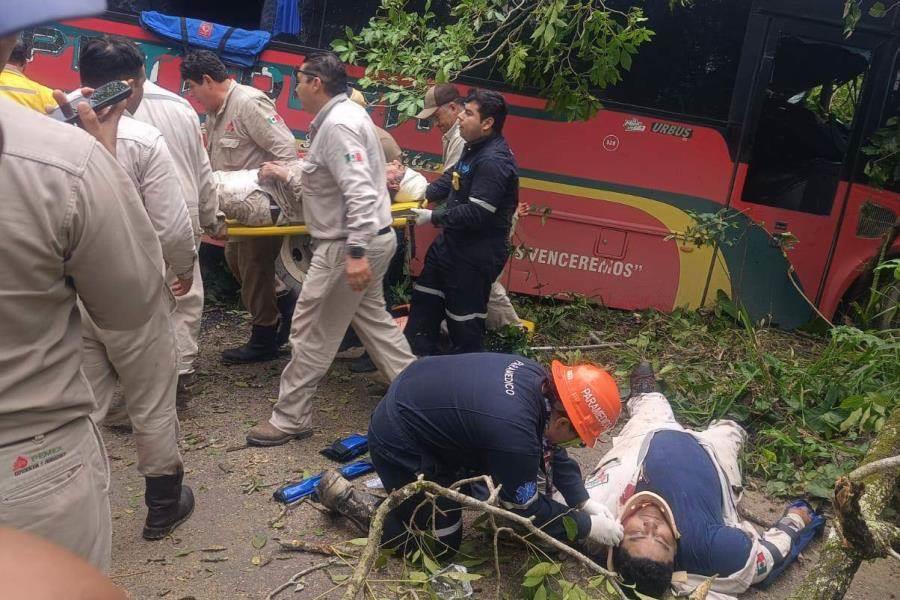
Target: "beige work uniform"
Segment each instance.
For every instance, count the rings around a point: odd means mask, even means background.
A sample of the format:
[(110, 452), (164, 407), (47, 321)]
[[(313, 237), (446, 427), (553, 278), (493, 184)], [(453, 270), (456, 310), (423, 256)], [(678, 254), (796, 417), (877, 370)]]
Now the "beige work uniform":
[[(386, 182), (384, 154), (374, 127), (365, 110), (349, 100), (345, 94), (337, 94), (319, 112), (309, 127), (310, 149), (302, 168), (303, 214), (313, 239), (314, 251), (294, 312), (291, 331), (292, 358), (282, 374), (278, 399), (269, 422), (284, 432), (297, 433), (312, 425), (312, 401), (317, 385), (331, 365), (347, 327), (352, 324), (378, 369), (390, 382), (415, 359), (403, 334), (386, 310), (382, 286), (382, 280), (396, 248), (396, 236), (389, 228), (392, 220)], [(356, 292), (349, 287), (345, 272), (347, 245), (365, 248), (373, 277), (364, 292)]]
[[(189, 211), (195, 236), (194, 240), (199, 252), (200, 238), (203, 231), (212, 235), (218, 235), (224, 227), (224, 217), (219, 213), (217, 200), (212, 180), (212, 171), (208, 155), (204, 147), (197, 113), (185, 99), (147, 80), (144, 85), (144, 95), (140, 105), (133, 117), (157, 128), (162, 134), (173, 160), (181, 190)], [(194, 264), (192, 287), (188, 293), (176, 298), (176, 307), (172, 317), (177, 342), (179, 358), (178, 375), (192, 373), (199, 351), (198, 342), (204, 302), (204, 290), (199, 261)], [(176, 276), (170, 269), (166, 276), (170, 283), (174, 282)]]
[[(257, 169), (266, 161), (294, 161), (297, 157), (296, 142), (290, 130), (278, 114), (274, 104), (263, 92), (255, 88), (232, 82), (221, 109), (215, 114), (207, 114), (207, 145), (213, 170), (229, 171), (247, 169)], [(251, 315), (251, 324), (258, 326), (273, 326), (278, 323), (279, 313), (275, 298), (275, 261), (282, 243), (282, 237), (259, 237), (243, 239), (230, 238), (226, 245), (225, 254), (229, 267), (241, 286), (242, 302)]]
[[(142, 475), (151, 477), (175, 474), (183, 467), (177, 443), (179, 427), (175, 407), (177, 376), (177, 346), (170, 316), (175, 303), (166, 289), (149, 314), (149, 320), (138, 328), (127, 331), (108, 331), (94, 321), (86, 311), (82, 311), (84, 354), (83, 370), (91, 384), (98, 405), (92, 416), (96, 423), (102, 423), (112, 405), (117, 382), (122, 385), (126, 411), (132, 423), (138, 458), (138, 470)], [(192, 275), (195, 261), (194, 234), (173, 161), (161, 133), (155, 127), (123, 115), (118, 128), (116, 158), (134, 183), (156, 232), (168, 269), (179, 276)]]
[[(487, 314), (485, 325), (488, 330), (495, 330), (509, 324), (519, 324), (520, 320), (512, 304), (504, 287), (498, 278), (491, 287), (487, 305)], [(448, 132), (442, 135), (443, 160), (442, 171), (444, 171), (457, 163), (465, 146), (465, 142), (459, 133), (459, 123), (457, 120)], [(510, 232), (510, 238), (512, 238), (518, 218), (514, 211)]]
[(89, 384), (80, 369), (82, 363), (80, 318), (76, 306), (76, 289), (92, 319), (107, 329), (128, 330), (141, 326), (157, 305), (163, 288), (162, 258), (157, 237), (131, 181), (111, 155), (83, 131), (0, 98), (0, 124), (6, 141), (0, 161), (0, 247), (4, 257), (0, 265), (0, 419), (0, 523), (40, 535), (69, 549), (101, 569), (108, 570), (111, 546), (111, 524), (108, 495), (109, 470), (101, 439), (89, 417), (95, 403)]

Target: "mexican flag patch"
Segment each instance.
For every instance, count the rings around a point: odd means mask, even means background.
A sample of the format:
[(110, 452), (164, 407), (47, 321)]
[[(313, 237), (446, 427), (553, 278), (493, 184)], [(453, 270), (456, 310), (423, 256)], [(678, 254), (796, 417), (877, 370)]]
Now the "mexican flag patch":
[(349, 153), (345, 154), (345, 160), (348, 164), (351, 163), (361, 163), (364, 161), (362, 153), (359, 151), (354, 151)]
[(282, 119), (277, 113), (268, 117), (267, 120), (270, 124), (271, 125), (276, 125), (284, 121)]

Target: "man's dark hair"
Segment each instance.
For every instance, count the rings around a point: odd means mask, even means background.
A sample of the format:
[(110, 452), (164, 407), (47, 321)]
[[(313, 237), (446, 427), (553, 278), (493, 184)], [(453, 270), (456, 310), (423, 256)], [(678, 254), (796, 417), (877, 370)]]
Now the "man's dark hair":
[(212, 80), (220, 83), (225, 81), (228, 77), (227, 70), (224, 64), (215, 53), (207, 50), (194, 50), (188, 52), (184, 57), (180, 67), (180, 72), (182, 79), (202, 83), (204, 75), (208, 75)]
[(507, 112), (506, 102), (501, 94), (492, 90), (476, 89), (471, 89), (464, 101), (477, 103), (480, 116), (482, 121), (490, 117), (494, 119), (492, 131), (497, 134), (501, 133), (504, 125)]
[(79, 57), (79, 70), (82, 84), (89, 87), (97, 87), (112, 81), (136, 78), (144, 64), (144, 56), (134, 42), (120, 37), (103, 35), (89, 39), (82, 45)]
[(300, 68), (305, 73), (298, 73), (298, 76), (302, 76), (306, 73), (311, 73), (319, 77), (323, 84), (325, 92), (332, 97), (340, 93), (346, 93), (348, 84), (345, 66), (335, 53), (326, 51), (312, 54), (308, 56)]
[(633, 557), (623, 548), (614, 546), (613, 553), (614, 570), (623, 578), (623, 591), (628, 595), (632, 588), (641, 594), (655, 598), (662, 598), (670, 586), (674, 567), (673, 563), (663, 563), (644, 558)]
[(32, 46), (21, 39), (19, 39), (16, 43), (9, 58), (8, 62), (22, 67), (28, 60), (31, 54)]

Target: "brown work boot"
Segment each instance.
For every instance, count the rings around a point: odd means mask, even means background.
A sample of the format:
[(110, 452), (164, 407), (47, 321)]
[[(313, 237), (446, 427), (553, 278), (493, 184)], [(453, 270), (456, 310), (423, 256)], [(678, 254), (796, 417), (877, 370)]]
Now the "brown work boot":
[(380, 501), (375, 495), (356, 490), (349, 481), (345, 478), (335, 469), (330, 469), (324, 473), (316, 488), (316, 497), (322, 505), (346, 517), (364, 533), (368, 533), (370, 521)]
[(630, 393), (629, 397), (635, 397), (641, 395), (660, 391), (656, 379), (655, 374), (652, 367), (648, 361), (642, 361), (634, 367), (630, 375)]
[(246, 435), (246, 441), (249, 446), (262, 446), (266, 447), (282, 445), (293, 439), (302, 439), (312, 436), (313, 429), (305, 429), (297, 433), (287, 433), (277, 428), (267, 421), (265, 421), (251, 428)]

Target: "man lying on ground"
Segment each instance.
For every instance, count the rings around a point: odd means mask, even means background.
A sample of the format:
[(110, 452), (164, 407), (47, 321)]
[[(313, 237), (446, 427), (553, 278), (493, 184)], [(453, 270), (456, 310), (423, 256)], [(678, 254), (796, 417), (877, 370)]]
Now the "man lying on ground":
[(592, 502), (607, 508), (624, 528), (623, 542), (607, 552), (607, 565), (644, 595), (660, 598), (670, 587), (681, 595), (695, 588), (711, 576), (717, 575), (708, 598), (722, 600), (743, 592), (755, 584), (767, 585), (798, 555), (825, 521), (803, 501), (791, 503), (775, 526), (761, 534), (739, 516), (736, 508), (742, 492), (740, 454), (747, 433), (733, 420), (714, 421), (705, 431), (687, 430), (676, 421), (667, 399), (658, 390), (652, 367), (644, 361), (631, 374), (631, 397), (626, 406), (629, 419), (585, 484)]

